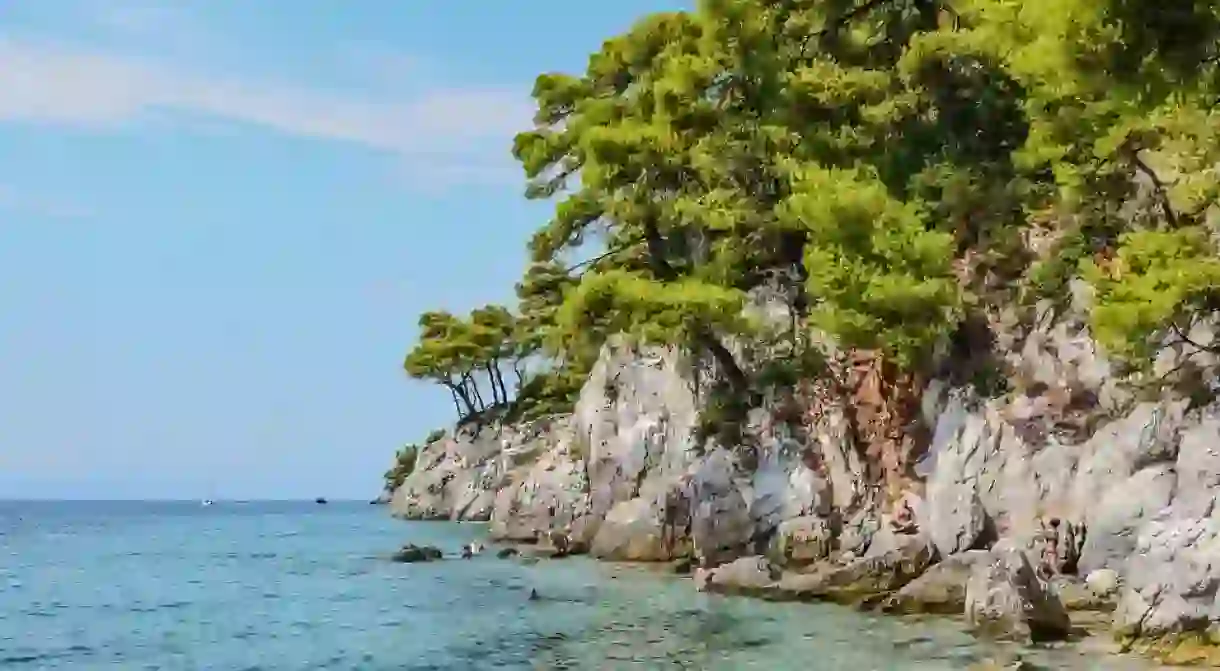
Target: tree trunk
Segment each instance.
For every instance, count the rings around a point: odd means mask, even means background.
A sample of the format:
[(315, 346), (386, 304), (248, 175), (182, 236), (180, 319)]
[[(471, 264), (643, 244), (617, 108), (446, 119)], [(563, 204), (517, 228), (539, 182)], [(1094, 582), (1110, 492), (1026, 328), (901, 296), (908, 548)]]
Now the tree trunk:
[(461, 386), (467, 399), (469, 399), (469, 405), (471, 409), (471, 415), (482, 409), (482, 401), (478, 391), (477, 385), (470, 372), (466, 372), (462, 374)]
[(480, 411), (485, 410), (487, 406), (482, 396), (477, 383), (473, 375), (468, 374), (468, 378), (474, 397), (478, 402)]
[(509, 401), (509, 397), (504, 380), (500, 362), (497, 360), (493, 362), (492, 370), (494, 371), (495, 381), (499, 386), (502, 403), (507, 404)]
[(455, 397), (461, 400), (467, 408), (464, 414), (459, 407), (458, 413), (460, 420), (474, 413), (475, 409), (468, 391), (465, 387), (466, 377), (464, 376), (456, 383), (450, 381), (446, 383)]

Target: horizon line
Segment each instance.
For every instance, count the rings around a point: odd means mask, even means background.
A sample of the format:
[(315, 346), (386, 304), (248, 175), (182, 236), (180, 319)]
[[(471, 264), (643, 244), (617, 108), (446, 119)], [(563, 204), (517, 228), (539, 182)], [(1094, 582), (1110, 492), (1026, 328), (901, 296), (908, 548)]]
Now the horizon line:
[[(314, 503), (318, 497), (308, 498), (210, 498), (206, 497), (188, 498), (27, 498), (12, 498), (0, 497), (0, 503), (196, 503), (206, 500), (216, 503), (294, 503), (305, 502)], [(323, 497), (329, 502), (366, 502), (376, 499), (352, 498), (339, 498)]]

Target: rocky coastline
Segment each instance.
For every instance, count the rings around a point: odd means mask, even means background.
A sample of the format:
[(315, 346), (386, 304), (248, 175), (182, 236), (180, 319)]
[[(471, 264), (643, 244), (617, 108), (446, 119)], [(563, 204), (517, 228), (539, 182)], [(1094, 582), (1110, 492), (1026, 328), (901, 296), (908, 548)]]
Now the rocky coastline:
[[(415, 470), (391, 496), (391, 513), (405, 519), (487, 521), (495, 541), (534, 545), (543, 556), (583, 553), (611, 561), (671, 562), (678, 571), (689, 569), (699, 589), (779, 600), (824, 600), (893, 614), (963, 615), (978, 635), (1032, 642), (1069, 639), (1082, 627), (1110, 630), (1121, 648), (1173, 665), (1220, 665), (1220, 554), (1220, 522), (1214, 501), (1220, 489), (1220, 403), (1199, 403), (1181, 388), (1145, 395), (1115, 374), (1089, 334), (1083, 306), (1058, 311), (1043, 303), (1034, 319), (1001, 324), (996, 346), (1011, 373), (1003, 392), (988, 396), (950, 374), (927, 381), (917, 399), (927, 444), (911, 445), (911, 430), (891, 441), (881, 432), (862, 445), (869, 426), (884, 426), (888, 411), (866, 357), (827, 349), (843, 383), (834, 389), (813, 379), (759, 402), (735, 445), (701, 435), (698, 416), (708, 394), (700, 386), (700, 364), (674, 348), (605, 347), (571, 414), (508, 425), (464, 426), (422, 448)], [(1166, 347), (1156, 365), (1161, 372), (1215, 364), (1213, 353)], [(1209, 343), (1213, 333), (1201, 327), (1190, 341)]]

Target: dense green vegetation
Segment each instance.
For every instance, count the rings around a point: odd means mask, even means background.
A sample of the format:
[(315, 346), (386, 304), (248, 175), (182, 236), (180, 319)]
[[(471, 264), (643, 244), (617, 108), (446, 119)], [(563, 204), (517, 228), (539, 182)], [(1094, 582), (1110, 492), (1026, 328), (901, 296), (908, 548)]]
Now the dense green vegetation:
[(412, 443), (397, 451), (393, 465), (383, 476), (385, 492), (392, 494), (414, 471), (420, 448)]
[(970, 323), (1041, 298), (1064, 304), (1072, 278), (1083, 278), (1095, 289), (1094, 332), (1110, 353), (1138, 368), (1162, 344), (1220, 306), (1220, 265), (1208, 217), (1220, 191), (1220, 3), (1201, 0), (701, 0), (696, 11), (654, 13), (601, 45), (582, 74), (545, 73), (536, 80), (536, 125), (516, 136), (513, 149), (528, 178), (527, 198), (555, 200), (554, 214), (528, 242), (532, 262), (511, 309), (491, 305), (462, 318), (438, 311), (420, 316), (420, 340), (405, 361), (408, 374), (449, 388), (460, 417), (497, 409), (519, 418), (568, 408), (603, 341), (611, 335), (678, 346), (712, 362), (727, 395), (747, 400), (766, 376), (741, 354), (740, 344), (777, 336), (742, 314), (747, 292), (770, 278), (786, 287), (798, 318), (786, 338), (796, 342), (812, 331), (831, 335), (841, 346), (876, 351), (895, 375), (926, 371)]

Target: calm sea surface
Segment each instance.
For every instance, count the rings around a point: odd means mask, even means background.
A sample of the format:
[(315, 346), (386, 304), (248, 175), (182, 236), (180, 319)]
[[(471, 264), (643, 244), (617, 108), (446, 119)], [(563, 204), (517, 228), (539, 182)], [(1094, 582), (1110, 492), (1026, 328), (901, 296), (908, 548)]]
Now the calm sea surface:
[[(485, 532), (481, 525), (406, 523), (390, 520), (381, 508), (361, 504), (235, 503), (0, 503), (0, 669), (294, 671), (298, 670), (671, 669), (808, 669), (858, 671), (873, 669), (961, 669), (988, 655), (947, 621), (919, 624), (865, 616), (831, 606), (773, 604), (696, 593), (689, 582), (645, 570), (576, 559), (527, 565), (490, 556), (412, 565), (391, 564), (384, 556), (404, 542), (435, 544), (450, 554)], [(1115, 661), (1052, 650), (1046, 660), (1055, 668), (1131, 668)], [(540, 592), (539, 601), (527, 600), (531, 588)]]

